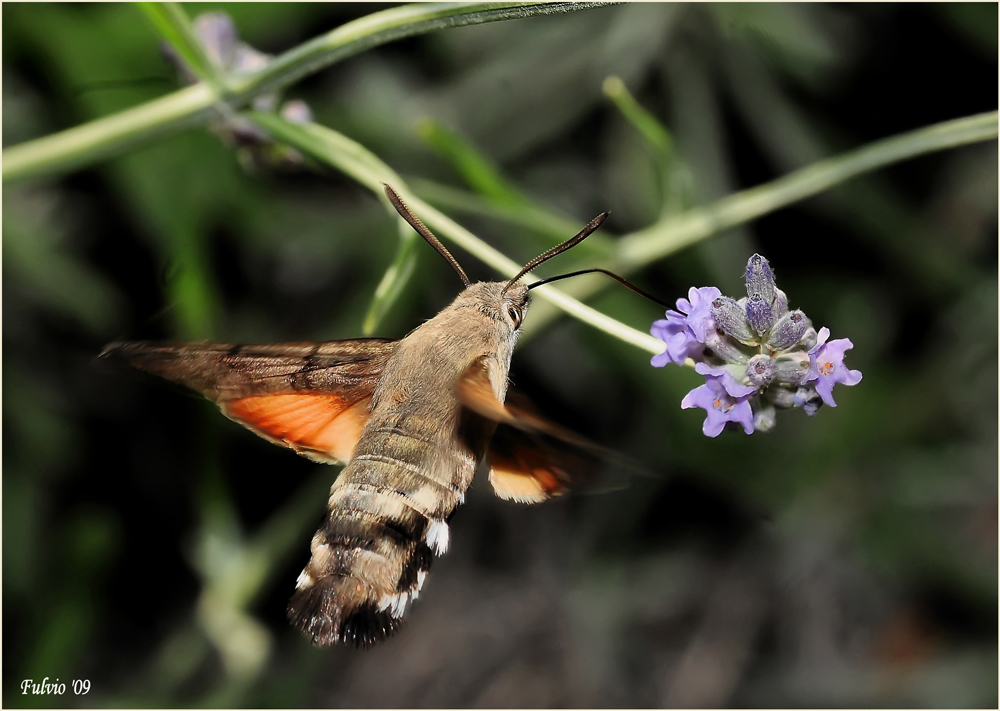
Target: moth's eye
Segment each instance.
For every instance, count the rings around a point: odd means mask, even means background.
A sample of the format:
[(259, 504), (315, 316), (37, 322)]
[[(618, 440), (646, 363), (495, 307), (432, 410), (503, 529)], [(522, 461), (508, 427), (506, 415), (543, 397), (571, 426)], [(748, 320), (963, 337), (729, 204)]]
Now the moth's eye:
[(512, 306), (508, 308), (507, 314), (510, 318), (516, 327), (520, 325), (520, 314), (517, 309)]

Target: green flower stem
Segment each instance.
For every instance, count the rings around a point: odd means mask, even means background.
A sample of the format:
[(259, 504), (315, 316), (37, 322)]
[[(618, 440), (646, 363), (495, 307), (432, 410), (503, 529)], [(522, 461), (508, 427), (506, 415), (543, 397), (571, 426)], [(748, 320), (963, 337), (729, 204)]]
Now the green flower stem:
[[(400, 177), (377, 157), (359, 144), (331, 129), (314, 124), (303, 125), (293, 124), (273, 114), (252, 112), (247, 115), (275, 139), (292, 146), (304, 153), (345, 173), (384, 199), (383, 184), (388, 183), (400, 194), (414, 212), (440, 237), (451, 241), (507, 277), (513, 277), (522, 267), (498, 251), (412, 193)], [(552, 286), (542, 286), (535, 293), (573, 316), (626, 342), (655, 354), (663, 350), (662, 342), (645, 333), (632, 328), (578, 301)], [(529, 275), (524, 278), (529, 283), (538, 280)]]
[(131, 109), (48, 136), (3, 150), (2, 167), (3, 183), (8, 184), (45, 175), (58, 174), (89, 165), (103, 158), (120, 153), (131, 146), (200, 122), (207, 117), (214, 101), (214, 92), (205, 84), (197, 84)]
[[(259, 71), (245, 76), (228, 78), (229, 90), (225, 103), (234, 109), (245, 105), (259, 94), (282, 88), (311, 73), (354, 55), (394, 40), (445, 28), (578, 10), (608, 4), (600, 2), (504, 2), (500, 3), (434, 3), (409, 5), (387, 9), (355, 20), (280, 55)], [(174, 132), (205, 119), (217, 100), (215, 93), (205, 84), (199, 84), (125, 111), (55, 134), (3, 150), (3, 183), (10, 183), (80, 168), (120, 153), (129, 147), (167, 133)]]
[(854, 177), (898, 162), (932, 152), (996, 138), (998, 134), (998, 112), (989, 112), (937, 124), (878, 141), (829, 159), (825, 159), (758, 187), (736, 193), (704, 207), (693, 209), (677, 217), (663, 220), (648, 228), (624, 237), (619, 244), (617, 260), (624, 271), (635, 270), (712, 235), (825, 191)]
[(281, 88), (309, 74), (360, 52), (394, 40), (446, 28), (487, 23), (496, 21), (567, 12), (610, 4), (606, 2), (499, 2), (485, 3), (459, 2), (415, 3), (378, 12), (348, 23), (331, 32), (304, 43), (278, 57), (261, 70), (247, 77), (243, 84), (234, 80), (235, 92), (252, 91), (254, 95)]

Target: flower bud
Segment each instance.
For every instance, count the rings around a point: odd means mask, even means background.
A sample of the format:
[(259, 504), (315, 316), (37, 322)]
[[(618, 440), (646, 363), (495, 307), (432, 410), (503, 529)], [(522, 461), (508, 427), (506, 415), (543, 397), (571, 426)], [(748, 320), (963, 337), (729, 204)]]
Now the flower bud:
[(809, 326), (810, 322), (801, 309), (787, 313), (779, 319), (772, 329), (767, 344), (778, 351), (791, 347), (801, 340)]
[(729, 364), (744, 364), (748, 362), (750, 357), (746, 354), (732, 341), (714, 329), (706, 335), (705, 346), (720, 358)]
[(759, 389), (762, 389), (770, 383), (774, 376), (776, 368), (774, 361), (769, 355), (757, 355), (750, 359), (749, 363), (747, 364), (745, 373), (751, 384), (755, 386)]
[(781, 355), (774, 359), (774, 370), (773, 379), (779, 382), (796, 385), (801, 384), (808, 374), (810, 362), (809, 353), (799, 351)]
[(775, 318), (779, 319), (788, 312), (788, 302), (787, 295), (780, 288), (775, 288), (775, 296), (772, 304), (772, 308)]
[(774, 407), (766, 406), (754, 412), (754, 431), (768, 432), (773, 428), (776, 422), (776, 412)]
[(812, 385), (797, 388), (794, 398), (796, 406), (801, 407), (806, 413), (810, 417), (814, 415), (823, 404), (821, 396)]
[(774, 323), (774, 316), (770, 305), (761, 295), (751, 295), (746, 302), (746, 319), (750, 325), (757, 333), (762, 334), (766, 333)]
[(747, 345), (754, 345), (756, 341), (748, 326), (745, 312), (736, 301), (729, 297), (721, 296), (713, 300), (711, 308), (712, 315), (720, 329), (727, 335)]
[(758, 254), (754, 254), (749, 260), (746, 269), (745, 278), (748, 297), (760, 296), (769, 307), (774, 300), (776, 287), (773, 273), (767, 260)]
[(280, 113), (283, 118), (291, 123), (303, 125), (314, 122), (313, 115), (309, 106), (303, 100), (291, 100), (283, 104)]
[(810, 325), (801, 339), (801, 347), (805, 350), (810, 350), (816, 346), (818, 337), (816, 329)]
[(219, 68), (228, 69), (235, 55), (238, 41), (238, 36), (234, 22), (229, 15), (224, 12), (207, 12), (196, 17), (193, 24), (196, 37), (211, 61)]
[(785, 387), (776, 385), (767, 389), (766, 394), (767, 399), (777, 408), (782, 409), (790, 409), (796, 406), (794, 392)]

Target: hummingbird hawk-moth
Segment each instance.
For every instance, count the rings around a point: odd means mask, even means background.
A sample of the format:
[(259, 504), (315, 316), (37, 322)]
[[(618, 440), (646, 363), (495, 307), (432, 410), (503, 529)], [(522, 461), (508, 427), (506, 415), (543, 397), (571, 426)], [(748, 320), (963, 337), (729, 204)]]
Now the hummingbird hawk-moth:
[(529, 304), (529, 290), (543, 282), (524, 285), (519, 279), (546, 260), (578, 244), (601, 225), (608, 213), (597, 216), (578, 235), (532, 260), (510, 281), (472, 283), (455, 259), (390, 188), (384, 192), (401, 216), (453, 266), (466, 287), (451, 304), (400, 340), (370, 338), (328, 342), (258, 345), (134, 342), (109, 344), (103, 354), (204, 394), (228, 417), (264, 438), (317, 462), (346, 465), (332, 484), (325, 520), (311, 541), (311, 558), (298, 578), (288, 609), (289, 620), (316, 644), (352, 643), (367, 647), (396, 631), (410, 602), (419, 595), (434, 557), (449, 550), (449, 519), (461, 502), (483, 457), (489, 460), (489, 481), (499, 497), (532, 504), (562, 493), (571, 482), (574, 452), (588, 449), (586, 440), (506, 401), (511, 355)]

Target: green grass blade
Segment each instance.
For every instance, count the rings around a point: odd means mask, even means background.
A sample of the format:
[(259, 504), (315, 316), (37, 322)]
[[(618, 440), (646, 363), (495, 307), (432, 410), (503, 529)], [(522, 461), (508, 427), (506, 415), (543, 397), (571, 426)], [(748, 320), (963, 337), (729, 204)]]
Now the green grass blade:
[(497, 203), (513, 207), (522, 207), (533, 203), (512, 185), (507, 180), (485, 155), (481, 153), (466, 139), (434, 119), (424, 119), (418, 123), (417, 132), (424, 142), (453, 167), (474, 191), (493, 200)]
[(394, 261), (387, 270), (376, 289), (362, 325), (363, 336), (371, 336), (376, 330), (386, 314), (402, 294), (416, 267), (417, 255), (416, 248), (420, 241), (418, 234), (403, 220), (399, 218), (400, 230), (400, 241)]
[(646, 139), (648, 143), (660, 152), (665, 159), (673, 155), (674, 143), (669, 131), (655, 117), (639, 104), (619, 77), (612, 76), (605, 79), (603, 86), (603, 92), (615, 105), (621, 113), (639, 132)]
[(215, 98), (214, 91), (206, 84), (196, 84), (134, 108), (35, 140), (4, 149), (2, 163), (3, 183), (10, 184), (33, 178), (59, 174), (90, 165), (101, 159), (116, 155), (133, 146), (196, 124), (207, 118)]

